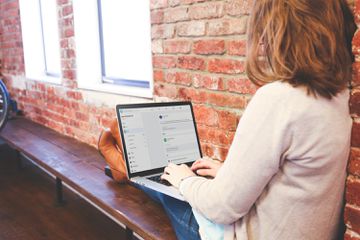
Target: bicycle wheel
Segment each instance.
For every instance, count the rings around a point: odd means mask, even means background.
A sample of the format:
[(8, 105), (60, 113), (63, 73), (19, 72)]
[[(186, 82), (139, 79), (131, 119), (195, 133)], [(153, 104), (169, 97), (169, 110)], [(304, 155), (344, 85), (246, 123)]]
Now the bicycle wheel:
[(0, 78), (0, 132), (5, 125), (8, 118), (10, 107), (10, 101), (9, 94), (4, 83), (3, 83)]

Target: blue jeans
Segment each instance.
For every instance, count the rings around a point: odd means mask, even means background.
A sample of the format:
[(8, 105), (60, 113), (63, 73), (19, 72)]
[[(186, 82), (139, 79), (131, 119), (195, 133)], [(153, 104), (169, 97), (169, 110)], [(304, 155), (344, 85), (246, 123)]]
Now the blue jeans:
[(191, 206), (186, 202), (173, 198), (164, 194), (140, 185), (134, 184), (137, 188), (143, 191), (150, 197), (155, 201), (161, 204), (165, 210), (167, 215), (169, 218), (178, 239), (179, 240), (200, 240), (199, 230), (199, 226), (193, 214)]

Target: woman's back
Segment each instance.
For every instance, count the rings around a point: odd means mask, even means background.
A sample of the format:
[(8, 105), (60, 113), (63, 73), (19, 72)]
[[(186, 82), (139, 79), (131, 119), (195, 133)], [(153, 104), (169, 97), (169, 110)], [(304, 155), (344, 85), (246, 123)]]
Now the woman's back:
[(348, 105), (349, 93), (347, 89), (331, 100), (308, 96), (304, 90), (291, 87), (289, 84), (277, 82), (264, 87), (261, 94), (267, 95), (268, 101), (275, 101), (274, 104), (284, 105), (282, 112), (274, 108), (278, 113), (279, 118), (283, 118), (286, 133), (281, 136), (289, 136), (289, 144), (286, 150), (282, 155), (279, 164), (279, 171), (274, 175), (249, 213), (243, 220), (248, 232), (248, 236), (254, 235), (254, 239), (331, 239), (332, 236), (336, 236), (336, 231), (339, 224), (340, 211), (343, 203), (343, 195), (346, 173), (346, 167), (350, 145), (351, 119), (349, 115)]
[(224, 166), (220, 169), (215, 179), (210, 182), (200, 177), (195, 177), (185, 180), (182, 184), (182, 188), (185, 198), (201, 213), (216, 223), (230, 224), (225, 228), (225, 239), (287, 239), (330, 239), (336, 234), (343, 198), (344, 184), (346, 173), (346, 166), (350, 145), (351, 120), (348, 107), (349, 91), (344, 90), (331, 100), (320, 97), (316, 98), (307, 94), (305, 89), (295, 88), (288, 83), (274, 82), (260, 88), (250, 103), (240, 121), (235, 137)]

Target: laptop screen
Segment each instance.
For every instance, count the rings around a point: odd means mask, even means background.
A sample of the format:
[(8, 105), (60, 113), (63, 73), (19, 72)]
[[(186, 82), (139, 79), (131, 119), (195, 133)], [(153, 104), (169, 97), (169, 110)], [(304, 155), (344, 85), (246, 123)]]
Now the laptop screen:
[(191, 163), (201, 157), (201, 152), (199, 143), (191, 105), (188, 101), (179, 103), (158, 103), (127, 105), (118, 105), (117, 108), (120, 127), (120, 131), (122, 135), (124, 148), (124, 154), (127, 161), (128, 173), (130, 177), (138, 174), (145, 175), (163, 171), (163, 168), (171, 162), (176, 164)]

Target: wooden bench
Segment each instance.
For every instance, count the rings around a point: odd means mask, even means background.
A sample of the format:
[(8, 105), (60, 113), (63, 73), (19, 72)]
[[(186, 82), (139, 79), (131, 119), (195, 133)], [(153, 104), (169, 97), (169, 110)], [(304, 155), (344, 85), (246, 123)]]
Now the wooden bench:
[(89, 202), (115, 221), (126, 226), (126, 233), (127, 239), (133, 239), (133, 232), (144, 239), (167, 239), (165, 240), (177, 239), (171, 226), (170, 222), (161, 206), (153, 201), (141, 191), (128, 184), (117, 184), (104, 174), (105, 163), (96, 149), (73, 139), (62, 135), (52, 130), (24, 118), (16, 118), (8, 122), (6, 126), (0, 133), (0, 137), (8, 144), (18, 152), (19, 158), (23, 155), (29, 158), (42, 169), (55, 177), (56, 181), (56, 196), (59, 203), (63, 202), (62, 188), (63, 183), (73, 190)]

